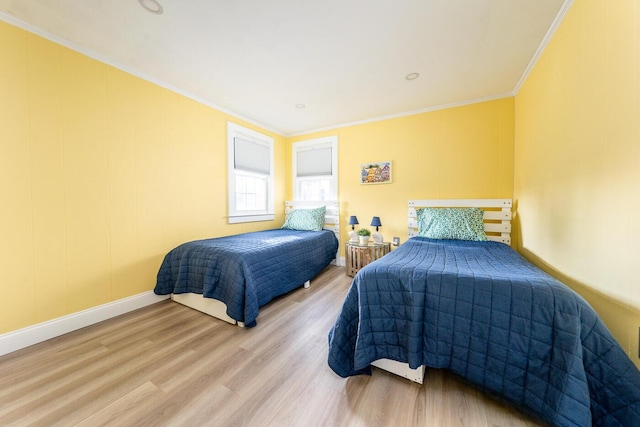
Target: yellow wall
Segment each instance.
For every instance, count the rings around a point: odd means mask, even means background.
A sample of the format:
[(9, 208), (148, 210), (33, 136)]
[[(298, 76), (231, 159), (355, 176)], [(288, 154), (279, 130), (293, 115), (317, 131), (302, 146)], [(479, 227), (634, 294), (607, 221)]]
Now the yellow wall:
[(286, 180), (283, 173), (286, 157), (285, 138), (261, 130), (275, 138), (276, 200), (276, 221), (239, 225), (226, 225), (226, 121), (230, 120), (260, 131), (256, 127), (17, 28), (0, 21), (0, 232), (0, 334), (154, 289), (156, 273), (164, 254), (174, 246), (187, 240), (274, 227), (282, 224)]
[[(374, 215), (380, 216), (386, 241), (395, 235), (406, 241), (408, 198), (498, 198), (515, 196), (517, 213), (514, 240), (523, 255), (575, 288), (589, 300), (636, 362), (640, 316), (640, 250), (640, 221), (634, 220), (640, 208), (640, 128), (639, 9), (634, 0), (582, 0), (574, 5), (515, 99), (509, 98), (287, 138), (261, 130), (276, 139), (276, 219), (272, 222), (228, 226), (226, 222), (226, 120), (231, 120), (260, 131), (256, 127), (4, 23), (0, 21), (0, 198), (4, 209), (0, 210), (0, 292), (0, 334), (153, 289), (158, 266), (167, 250), (186, 240), (277, 227), (283, 222), (282, 201), (291, 196), (291, 143), (327, 135), (339, 136), (339, 197), (342, 205), (343, 241), (347, 236), (347, 216), (356, 214), (364, 227)], [(360, 163), (389, 160), (394, 164), (392, 184), (363, 186), (359, 182)]]
[(515, 197), (517, 206), (518, 249), (531, 260), (561, 278), (589, 300), (638, 366), (638, 329), (640, 322), (640, 169), (640, 9), (637, 0), (581, 0), (574, 3), (553, 38), (516, 97)]
[[(497, 100), (346, 127), (318, 133), (297, 136), (289, 139), (287, 183), (288, 198), (291, 196), (291, 143), (331, 135), (338, 135), (339, 198), (341, 203), (342, 241), (348, 239), (348, 216), (357, 215), (361, 227), (368, 227), (373, 216), (379, 216), (383, 225), (380, 231), (389, 242), (393, 236), (400, 236), (403, 242), (407, 237), (408, 199), (455, 198), (512, 198), (513, 192), (514, 98), (504, 98)], [(392, 184), (360, 185), (360, 163), (390, 161), (393, 167)]]

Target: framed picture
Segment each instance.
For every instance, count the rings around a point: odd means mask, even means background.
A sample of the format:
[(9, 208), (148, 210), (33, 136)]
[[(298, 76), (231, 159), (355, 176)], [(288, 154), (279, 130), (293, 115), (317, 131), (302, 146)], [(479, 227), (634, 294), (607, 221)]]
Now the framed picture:
[(391, 161), (364, 163), (360, 165), (361, 180), (361, 184), (384, 184), (392, 182), (392, 166)]

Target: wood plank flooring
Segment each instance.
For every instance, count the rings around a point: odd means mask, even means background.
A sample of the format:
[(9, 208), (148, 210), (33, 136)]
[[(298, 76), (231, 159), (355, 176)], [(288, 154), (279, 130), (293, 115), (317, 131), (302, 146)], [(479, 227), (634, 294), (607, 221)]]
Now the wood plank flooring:
[(242, 329), (170, 301), (165, 301), (4, 356), (0, 358), (0, 426), (353, 426), (536, 426), (540, 425), (521, 413), (484, 395), (445, 371), (428, 369), (422, 386), (375, 368), (372, 376), (361, 376), (344, 379), (335, 375), (327, 365), (327, 334), (336, 318), (351, 279), (346, 276), (344, 267), (329, 267), (306, 289), (300, 288), (261, 307), (257, 328)]

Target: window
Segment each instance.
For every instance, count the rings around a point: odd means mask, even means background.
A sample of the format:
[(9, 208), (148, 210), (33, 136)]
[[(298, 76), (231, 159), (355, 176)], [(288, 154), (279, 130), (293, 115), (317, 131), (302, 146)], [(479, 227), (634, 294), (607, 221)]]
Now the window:
[(228, 222), (233, 223), (274, 220), (274, 192), (273, 161), (274, 156), (273, 139), (269, 137), (236, 124), (227, 122), (228, 154)]
[(293, 192), (295, 200), (309, 200), (313, 201), (338, 200), (337, 190), (338, 186), (337, 165), (337, 136), (322, 138), (294, 143), (292, 147), (293, 175)]

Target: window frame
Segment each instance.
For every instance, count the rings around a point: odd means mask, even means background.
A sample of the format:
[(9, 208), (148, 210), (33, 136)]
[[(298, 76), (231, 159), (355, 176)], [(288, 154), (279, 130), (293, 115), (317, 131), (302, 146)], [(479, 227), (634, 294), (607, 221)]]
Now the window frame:
[[(227, 221), (231, 224), (274, 220), (275, 216), (274, 201), (274, 139), (268, 136), (231, 122), (227, 122), (227, 151), (228, 183), (227, 196), (228, 194), (228, 214)], [(237, 206), (236, 179), (238, 174), (247, 176), (254, 175), (260, 175), (267, 178), (266, 199), (266, 209), (262, 210), (239, 210)], [(269, 175), (238, 169), (235, 168), (235, 138), (239, 138), (269, 148)]]
[[(328, 201), (339, 200), (338, 195), (338, 138), (336, 135), (296, 142), (292, 144), (292, 192), (294, 200), (309, 200), (301, 198), (300, 183), (314, 178), (322, 179), (330, 177), (330, 193), (323, 200), (310, 200), (312, 201)], [(324, 148), (331, 147), (331, 175), (321, 175), (298, 177), (297, 172), (298, 159), (297, 158), (298, 152)]]

